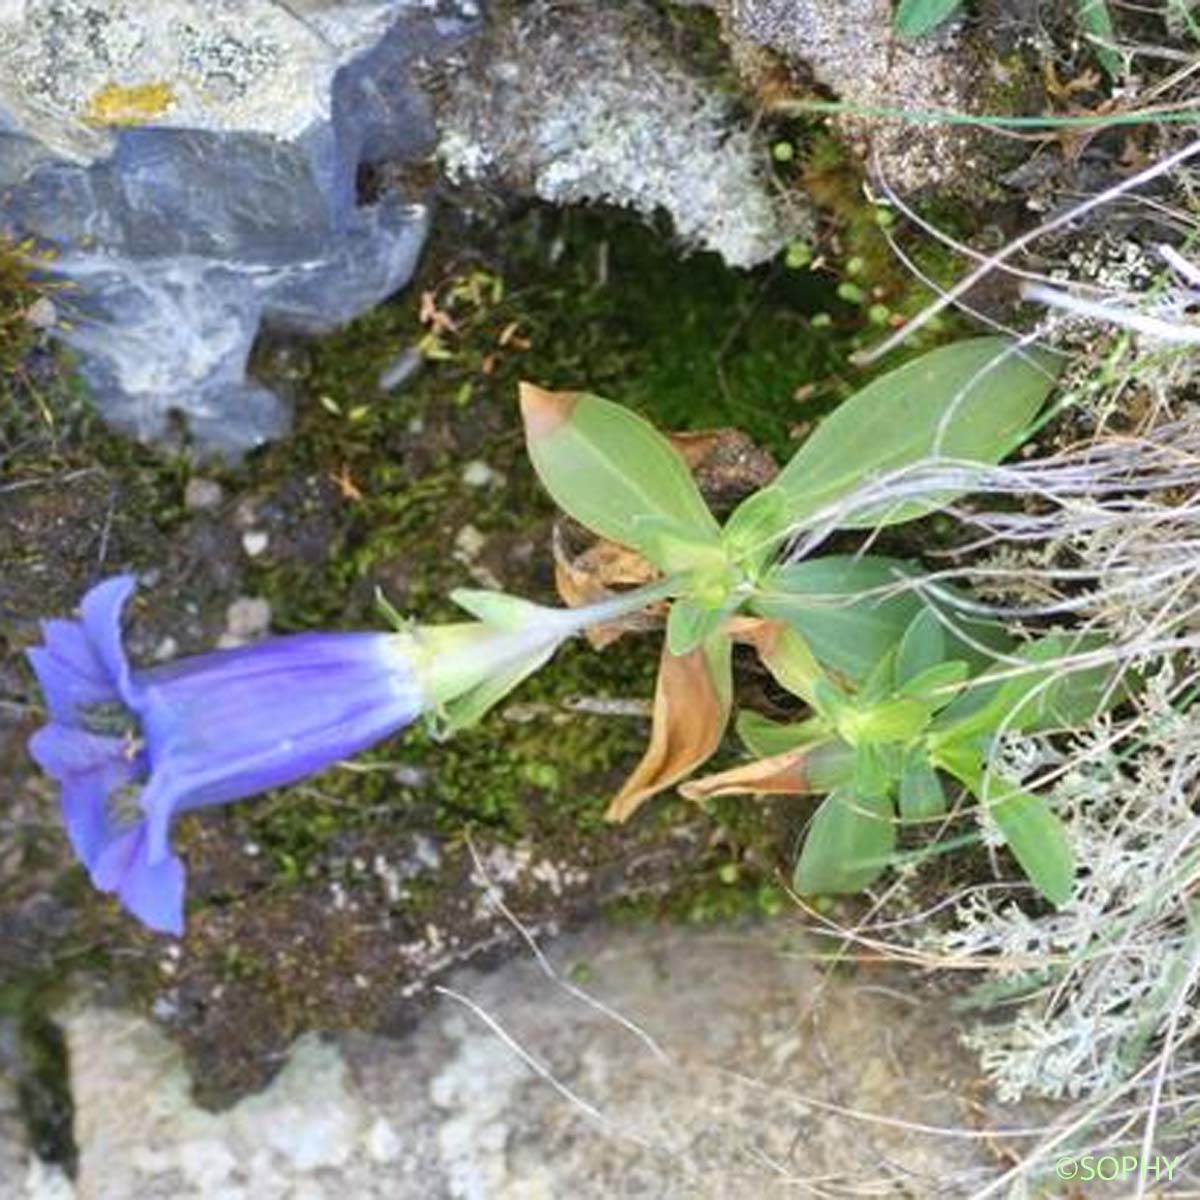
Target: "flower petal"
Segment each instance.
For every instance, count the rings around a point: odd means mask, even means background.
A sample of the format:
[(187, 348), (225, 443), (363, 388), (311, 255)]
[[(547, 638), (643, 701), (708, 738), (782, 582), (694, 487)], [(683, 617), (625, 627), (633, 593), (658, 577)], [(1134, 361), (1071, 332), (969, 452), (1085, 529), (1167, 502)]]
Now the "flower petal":
[(125, 907), (152, 930), (180, 937), (183, 932), (183, 900), (185, 884), (185, 870), (179, 858), (171, 853), (157, 863), (150, 863), (147, 854), (148, 837), (145, 824), (137, 824), (108, 843), (92, 871), (92, 882), (101, 890), (116, 893)]
[(122, 700), (129, 706), (134, 706), (134, 690), (121, 636), (121, 616), (123, 607), (137, 584), (133, 575), (120, 575), (106, 580), (89, 590), (81, 602), (83, 625), (90, 643)]
[(127, 755), (124, 744), (118, 739), (90, 733), (79, 729), (53, 723), (37, 731), (30, 739), (28, 749), (38, 765), (62, 784), (61, 809), (73, 849), (80, 860), (90, 867), (104, 846), (114, 836), (115, 828), (110, 812), (109, 797), (113, 790), (134, 781), (141, 765)]
[(103, 663), (96, 654), (82, 625), (76, 622), (52, 620), (42, 623), (44, 645), (26, 651), (44, 694), (52, 717), (59, 722), (76, 725), (81, 723), (79, 708), (89, 705), (119, 702), (121, 698)]
[(155, 863), (166, 850), (166, 828), (173, 813), (231, 801), (289, 783), (356, 753), (416, 719), (426, 704), (419, 682), (393, 634), (296, 634), (237, 650), (204, 655), (140, 674), (136, 679), (137, 702), (153, 772), (142, 801), (151, 825), (149, 859)]

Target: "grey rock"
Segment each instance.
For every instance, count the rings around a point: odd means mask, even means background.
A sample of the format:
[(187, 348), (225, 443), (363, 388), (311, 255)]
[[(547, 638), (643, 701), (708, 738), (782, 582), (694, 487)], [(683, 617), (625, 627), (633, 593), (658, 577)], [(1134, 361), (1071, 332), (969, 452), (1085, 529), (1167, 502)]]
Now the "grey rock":
[(411, 79), (415, 64), (455, 43), (469, 30), (474, 5), (387, 0), (372, 3), (164, 0), (148, 6), (118, 0), (0, 0), (0, 229), (47, 243), (59, 251), (54, 272), (74, 286), (57, 333), (76, 350), (98, 406), (112, 425), (141, 439), (163, 439), (181, 415), (200, 450), (233, 455), (285, 432), (290, 417), (284, 401), (245, 375), (252, 343), (261, 324), (307, 333), (326, 331), (354, 317), (403, 285), (412, 273), (427, 230), (428, 212), (421, 198), (388, 192), (368, 204), (359, 203), (355, 181), (361, 164), (423, 155), (434, 141), (429, 106)]
[(204, 1112), (191, 1102), (181, 1057), (161, 1033), (141, 1019), (84, 1005), (66, 1016), (80, 1152), (79, 1197), (88, 1200), (274, 1196), (418, 1200), (529, 1200), (562, 1196), (593, 1200), (645, 1195), (661, 1200), (721, 1200), (740, 1193), (791, 1198), (805, 1190), (933, 1197), (970, 1195), (1004, 1169), (994, 1149), (1028, 1145), (1003, 1133), (1005, 1124), (1037, 1127), (1041, 1110), (989, 1108), (974, 1091), (975, 1063), (957, 1044), (958, 1027), (932, 997), (884, 986), (877, 970), (847, 977), (819, 967), (820, 948), (780, 924), (713, 931), (596, 928), (546, 947), (557, 975), (549, 976), (531, 956), (493, 971), (460, 971), (415, 1030), (401, 1041), (354, 1034), (331, 1040), (306, 1035), (273, 1085), (222, 1113)]

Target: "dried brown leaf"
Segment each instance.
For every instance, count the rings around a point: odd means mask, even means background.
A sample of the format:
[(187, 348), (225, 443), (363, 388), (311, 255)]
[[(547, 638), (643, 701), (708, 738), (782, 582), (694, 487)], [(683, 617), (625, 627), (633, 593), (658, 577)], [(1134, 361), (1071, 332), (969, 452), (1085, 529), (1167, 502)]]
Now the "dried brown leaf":
[(810, 748), (804, 747), (754, 761), (682, 785), (679, 790), (682, 795), (692, 800), (749, 793), (783, 795), (804, 794), (815, 790), (808, 777), (806, 762)]
[(727, 643), (721, 647), (723, 666), (714, 666), (713, 655), (703, 646), (681, 656), (671, 655), (664, 644), (656, 688), (650, 741), (645, 754), (607, 810), (608, 821), (625, 822), (648, 798), (678, 782), (712, 755), (721, 742), (730, 715), (731, 701)]
[[(568, 518), (560, 518), (554, 525), (552, 540), (556, 586), (560, 596), (568, 607), (579, 607), (609, 599), (619, 590), (651, 582), (659, 576), (657, 569), (638, 553), (608, 539), (597, 539), (586, 549), (573, 554), (570, 548), (572, 539), (587, 532)], [(602, 649), (628, 632), (644, 632), (660, 626), (667, 605), (660, 604), (617, 620), (591, 626), (584, 632), (594, 649)]]

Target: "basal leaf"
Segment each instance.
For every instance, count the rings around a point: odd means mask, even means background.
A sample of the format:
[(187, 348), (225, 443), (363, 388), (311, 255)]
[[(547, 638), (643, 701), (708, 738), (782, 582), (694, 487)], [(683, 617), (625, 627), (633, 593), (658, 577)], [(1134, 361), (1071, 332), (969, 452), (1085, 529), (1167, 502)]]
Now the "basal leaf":
[[(965, 340), (936, 349), (875, 380), (827, 415), (772, 484), (791, 501), (785, 510), (789, 524), (814, 514), (844, 498), (869, 478), (933, 457), (994, 464), (1014, 449), (1043, 403), (1053, 383), (1056, 361), (1036, 351), (1014, 352), (1008, 338), (988, 337)], [(957, 492), (942, 493), (850, 517), (841, 524), (847, 527), (870, 527), (907, 521), (946, 505)]]
[(950, 703), (969, 676), (969, 666), (961, 660), (948, 660), (926, 669), (902, 685), (903, 694), (919, 698), (928, 702), (932, 711), (936, 711)]
[(896, 684), (903, 686), (924, 672), (940, 664), (946, 656), (945, 633), (936, 613), (928, 608), (922, 608), (905, 630), (896, 653)]
[(955, 13), (961, 6), (962, 0), (902, 0), (894, 16), (894, 27), (900, 36), (908, 38), (917, 38), (929, 33)]
[(871, 595), (919, 573), (901, 560), (870, 556), (860, 557), (833, 555), (775, 567), (763, 580), (761, 593), (752, 600), (751, 609), (764, 616), (783, 621), (802, 634), (821, 663), (860, 683), (886, 652), (894, 647), (923, 605), (915, 591), (898, 591), (890, 595)]
[(882, 557), (833, 555), (775, 567), (764, 578), (750, 606), (759, 615), (786, 622), (806, 639), (821, 664), (861, 684), (885, 653), (897, 646), (911, 622), (928, 603), (936, 603), (950, 629), (944, 631), (946, 656), (967, 662), (975, 672), (992, 665), (987, 649), (1006, 650), (1012, 643), (1006, 631), (997, 623), (965, 618), (955, 606), (956, 590), (938, 584), (938, 599), (926, 599), (913, 588), (885, 593), (906, 578), (917, 579), (923, 573), (903, 560)]
[(520, 384), (520, 399), (529, 456), (541, 481), (559, 507), (595, 533), (638, 550), (663, 570), (671, 572), (724, 558), (719, 546), (719, 529), (681, 455), (653, 426), (626, 408), (586, 393), (551, 393), (528, 383)]
[(1127, 695), (1124, 688), (1113, 685), (1119, 666), (1109, 663), (1083, 669), (1073, 668), (1063, 660), (1104, 648), (1105, 640), (1096, 634), (1052, 634), (1020, 647), (1013, 656), (1030, 667), (1018, 674), (1010, 674), (1020, 667), (1011, 663), (998, 663), (991, 674), (1011, 676), (989, 684), (985, 674), (938, 716), (933, 727), (942, 740), (958, 740), (1003, 729), (1013, 732), (1035, 732), (1084, 726), (1107, 708), (1119, 703)]
[(884, 872), (895, 850), (896, 832), (891, 801), (884, 796), (855, 797), (848, 789), (837, 789), (824, 800), (814, 816), (794, 873), (794, 885), (797, 891), (806, 894), (831, 894), (855, 892), (867, 887)]
[(987, 810), (1025, 874), (1044, 896), (1057, 906), (1065, 905), (1073, 892), (1075, 871), (1074, 856), (1063, 824), (1044, 799), (985, 769), (978, 751), (965, 740), (944, 745), (936, 753), (936, 761), (963, 783)]

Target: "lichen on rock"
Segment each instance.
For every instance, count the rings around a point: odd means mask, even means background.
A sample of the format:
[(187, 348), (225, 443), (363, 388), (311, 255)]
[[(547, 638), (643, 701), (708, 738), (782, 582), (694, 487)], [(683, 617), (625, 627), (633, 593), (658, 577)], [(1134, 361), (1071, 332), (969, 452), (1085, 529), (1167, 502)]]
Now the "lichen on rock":
[(728, 96), (672, 51), (660, 14), (644, 2), (613, 6), (574, 3), (526, 6), (495, 17), (488, 32), (475, 42), (442, 81), (439, 104), (439, 157), (451, 178), (498, 185), (560, 205), (603, 201), (650, 215), (661, 208), (670, 215), (676, 234), (685, 244), (718, 252), (731, 266), (750, 267), (772, 258), (791, 239), (810, 231), (808, 206), (771, 188), (766, 148)]

